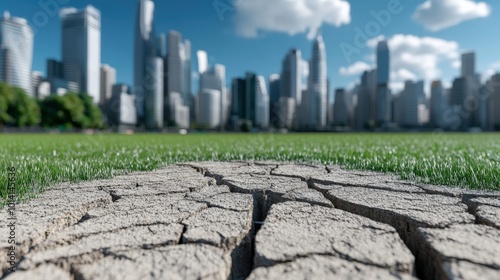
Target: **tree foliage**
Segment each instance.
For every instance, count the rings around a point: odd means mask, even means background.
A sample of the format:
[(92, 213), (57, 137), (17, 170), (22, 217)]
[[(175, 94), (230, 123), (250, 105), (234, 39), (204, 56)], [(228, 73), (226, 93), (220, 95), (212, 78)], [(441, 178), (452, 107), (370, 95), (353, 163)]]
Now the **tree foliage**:
[(20, 127), (33, 126), (40, 123), (41, 115), (40, 117), (41, 112), (37, 101), (28, 96), (24, 90), (16, 87), (10, 87), (4, 83), (0, 83), (0, 125), (8, 125)]
[(87, 94), (68, 93), (63, 96), (51, 95), (40, 101), (34, 99), (27, 95), (25, 91), (19, 88), (11, 87), (4, 83), (0, 83), (0, 126), (13, 126), (17, 127), (32, 126), (40, 124), (44, 127), (71, 129), (75, 128), (79, 129), (92, 128), (100, 129), (104, 127), (103, 118), (100, 108), (94, 103), (92, 98)]

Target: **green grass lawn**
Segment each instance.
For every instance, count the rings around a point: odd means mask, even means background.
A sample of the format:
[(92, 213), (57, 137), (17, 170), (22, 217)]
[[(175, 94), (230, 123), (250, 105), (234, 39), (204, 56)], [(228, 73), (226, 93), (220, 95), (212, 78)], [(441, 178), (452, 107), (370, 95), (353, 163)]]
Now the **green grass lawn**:
[(405, 179), (413, 179), (434, 184), (468, 187), (474, 189), (500, 190), (500, 134), (432, 134), (282, 134), (278, 135), (258, 134), (251, 135), (235, 134), (211, 134), (173, 135), (147, 134), (130, 136), (126, 135), (0, 135), (0, 196), (5, 198), (7, 194), (7, 169), (13, 165), (17, 170), (16, 177), (20, 198), (30, 198), (42, 191), (47, 186), (56, 182), (85, 180), (107, 178), (124, 172), (150, 170), (176, 162), (213, 160), (220, 161), (245, 159), (290, 161), (329, 164), (337, 164), (349, 169), (372, 170), (399, 174)]

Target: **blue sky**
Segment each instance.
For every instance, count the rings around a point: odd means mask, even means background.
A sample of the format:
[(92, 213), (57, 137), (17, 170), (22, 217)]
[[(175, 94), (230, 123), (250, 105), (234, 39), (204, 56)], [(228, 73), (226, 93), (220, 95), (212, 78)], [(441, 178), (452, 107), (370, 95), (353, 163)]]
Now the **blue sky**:
[[(399, 13), (391, 15), (391, 20), (374, 33), (376, 38), (382, 36), (390, 40), (390, 46), (394, 46), (393, 63), (393, 86), (398, 89), (406, 78), (431, 80), (439, 77), (449, 84), (455, 76), (459, 75), (459, 64), (457, 55), (466, 50), (474, 50), (477, 54), (477, 71), (483, 74), (500, 69), (500, 38), (497, 34), (500, 23), (500, 2), (492, 0), (473, 1), (469, 0), (430, 0), (426, 5), (424, 0), (366, 0), (360, 1), (328, 0), (176, 0), (160, 1), (156, 0), (155, 21), (156, 32), (167, 32), (171, 29), (177, 30), (193, 43), (193, 69), (196, 69), (195, 50), (208, 51), (210, 64), (219, 63), (226, 65), (228, 82), (234, 77), (242, 75), (247, 71), (253, 71), (267, 78), (271, 74), (280, 72), (282, 59), (291, 47), (302, 50), (303, 59), (309, 60), (311, 53), (310, 31), (321, 24), (327, 50), (328, 74), (332, 88), (345, 87), (357, 80), (360, 71), (373, 64), (374, 50), (365, 44), (348, 59), (342, 52), (342, 46), (353, 45), (357, 28), (363, 30), (376, 22), (372, 12), (389, 11), (388, 5), (397, 5)], [(1, 0), (0, 11), (9, 10), (13, 16), (24, 17), (36, 28), (33, 69), (44, 72), (46, 58), (60, 58), (60, 18), (42, 7), (41, 3), (52, 3), (59, 7), (68, 6), (81, 8), (90, 3), (102, 12), (102, 63), (109, 64), (117, 69), (119, 82), (131, 83), (133, 70), (133, 44), (137, 0), (105, 1), (97, 0)], [(213, 3), (217, 2), (228, 9), (221, 19)], [(43, 18), (42, 13), (46, 14), (46, 25), (35, 24)]]

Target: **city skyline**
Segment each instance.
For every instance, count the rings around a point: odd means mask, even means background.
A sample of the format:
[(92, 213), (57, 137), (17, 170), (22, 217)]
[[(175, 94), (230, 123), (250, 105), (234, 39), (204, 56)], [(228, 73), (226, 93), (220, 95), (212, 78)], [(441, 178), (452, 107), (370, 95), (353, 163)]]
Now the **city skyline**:
[[(421, 52), (418, 57), (428, 59), (427, 66), (416, 66), (399, 59), (393, 62), (393, 75), (392, 87), (400, 90), (406, 78), (423, 79), (427, 81), (426, 92), (430, 86), (431, 77), (439, 77), (439, 70), (444, 86), (449, 87), (460, 70), (458, 54), (466, 50), (474, 49), (477, 54), (477, 70), (483, 74), (499, 67), (500, 55), (496, 56), (494, 51), (500, 44), (495, 38), (484, 44), (475, 43), (482, 32), (474, 32), (478, 27), (485, 32), (493, 31), (494, 22), (500, 21), (492, 15), (499, 4), (492, 1), (482, 1), (476, 6), (467, 6), (471, 11), (467, 18), (457, 25), (450, 21), (444, 25), (450, 27), (437, 31), (428, 30), (443, 28), (443, 24), (432, 27), (433, 21), (427, 21), (427, 25), (421, 23), (426, 11), (421, 4), (403, 0), (394, 2), (390, 0), (379, 3), (349, 3), (349, 19), (342, 22), (330, 22), (318, 13), (318, 20), (322, 26), (323, 35), (327, 49), (328, 77), (331, 83), (329, 95), (333, 95), (333, 89), (341, 87), (351, 87), (362, 71), (374, 65), (374, 43), (370, 41), (350, 57), (350, 62), (343, 53), (343, 43), (357, 47), (355, 43), (356, 28), (363, 29), (385, 15), (391, 5), (397, 2), (397, 7), (391, 10), (399, 13), (389, 15), (391, 19), (386, 26), (380, 26), (380, 32), (374, 37), (385, 36), (398, 54), (405, 54), (412, 44), (420, 44), (420, 49), (416, 48), (414, 52)], [(198, 50), (206, 50), (210, 55), (208, 59), (212, 65), (217, 63), (227, 65), (226, 85), (230, 85), (232, 77), (240, 76), (247, 71), (255, 72), (267, 77), (272, 74), (280, 73), (282, 56), (291, 48), (296, 48), (302, 51), (302, 57), (311, 58), (309, 33), (306, 28), (313, 26), (305, 19), (298, 18), (290, 27), (258, 26), (248, 18), (244, 25), (248, 27), (245, 34), (242, 30), (241, 16), (251, 16), (250, 7), (241, 6), (238, 1), (227, 1), (228, 9), (221, 20), (220, 13), (211, 1), (206, 2), (194, 1), (167, 3), (157, 1), (155, 10), (163, 16), (156, 16), (155, 29), (157, 33), (166, 33), (171, 29), (177, 30), (192, 42), (192, 53)], [(133, 59), (123, 59), (124, 52), (129, 51), (133, 52), (133, 30), (136, 14), (137, 1), (127, 0), (115, 7), (110, 4), (91, 0), (77, 3), (70, 2), (58, 7), (75, 6), (79, 9), (91, 4), (101, 11), (102, 17), (103, 47), (102, 64), (108, 64), (117, 69), (117, 81), (133, 85), (132, 79)], [(47, 15), (47, 25), (35, 28), (35, 48), (33, 70), (45, 72), (45, 60), (51, 58), (60, 59), (61, 38), (57, 36), (61, 27), (58, 16)], [(46, 10), (37, 4), (20, 1), (4, 3), (4, 10), (9, 10), (13, 16), (27, 18), (31, 25), (37, 12)], [(265, 17), (276, 16), (275, 6), (283, 5), (281, 0), (275, 0), (273, 6), (268, 7), (271, 11)], [(342, 5), (338, 7), (333, 5), (331, 14), (346, 15)], [(436, 53), (433, 45), (444, 47), (448, 53)], [(203, 23), (204, 32), (194, 30), (195, 23)], [(262, 59), (252, 59), (255, 53), (263, 53)], [(188, 4), (196, 3), (197, 9), (187, 9)], [(247, 38), (252, 35), (252, 30), (257, 30), (257, 38)], [(484, 10), (484, 2), (488, 4), (487, 14)], [(203, 8), (214, 13), (201, 13)], [(192, 72), (195, 79), (197, 70), (193, 67)], [(56, 0), (39, 3), (60, 3)], [(210, 35), (214, 40), (204, 40)], [(440, 5), (434, 5), (438, 13)], [(245, 54), (238, 57), (238, 51)], [(194, 79), (193, 86), (199, 85)], [(253, 1), (258, 6), (261, 1)], [(111, 28), (115, 34), (110, 35)], [(329, 2), (345, 2), (334, 0)], [(118, 42), (121, 47), (115, 47)]]

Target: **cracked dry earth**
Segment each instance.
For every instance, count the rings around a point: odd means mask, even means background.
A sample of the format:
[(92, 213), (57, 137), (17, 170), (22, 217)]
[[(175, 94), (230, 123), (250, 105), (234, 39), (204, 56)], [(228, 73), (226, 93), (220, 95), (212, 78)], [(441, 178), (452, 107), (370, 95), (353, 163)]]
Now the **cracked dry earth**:
[[(4, 279), (300, 279), (500, 279), (500, 194), (416, 184), (392, 176), (369, 172), (346, 171), (337, 167), (258, 162), (207, 163), (179, 164), (151, 172), (135, 173), (110, 179), (76, 184), (62, 184), (48, 190), (38, 198), (17, 207), (17, 252), (20, 260), (15, 273), (7, 273), (6, 242), (2, 243), (1, 264)], [(8, 236), (7, 224), (1, 223), (0, 236)], [(6, 211), (2, 211), (0, 218), (7, 220)]]

